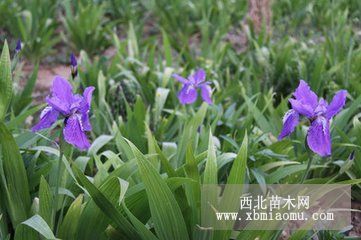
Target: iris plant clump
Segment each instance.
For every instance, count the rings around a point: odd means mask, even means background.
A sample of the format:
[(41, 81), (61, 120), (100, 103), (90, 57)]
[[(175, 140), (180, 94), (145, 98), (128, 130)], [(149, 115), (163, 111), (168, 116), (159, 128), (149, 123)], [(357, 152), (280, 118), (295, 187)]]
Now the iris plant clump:
[(310, 126), (307, 135), (307, 144), (313, 152), (323, 157), (331, 155), (330, 121), (331, 121), (332, 117), (339, 113), (345, 104), (347, 92), (346, 90), (341, 90), (337, 92), (330, 103), (322, 98), (318, 99), (317, 95), (313, 92), (305, 81), (301, 80), (299, 86), (293, 94), (294, 98), (288, 99), (292, 107), (289, 111), (287, 111), (283, 119), (283, 128), (278, 138), (280, 140), (292, 133), (297, 125), (298, 125), (300, 116), (305, 116), (310, 122)]
[(40, 120), (32, 129), (33, 131), (37, 131), (51, 127), (55, 123), (59, 116), (65, 117), (64, 124), (63, 135), (65, 141), (81, 150), (85, 150), (89, 148), (90, 144), (86, 134), (86, 132), (91, 131), (92, 127), (89, 120), (89, 113), (91, 105), (92, 94), (95, 88), (93, 87), (87, 87), (84, 91), (83, 96), (77, 94), (73, 94), (73, 89), (71, 85), (67, 80), (60, 76), (56, 76), (54, 79), (51, 94), (45, 99), (48, 105), (41, 113)]

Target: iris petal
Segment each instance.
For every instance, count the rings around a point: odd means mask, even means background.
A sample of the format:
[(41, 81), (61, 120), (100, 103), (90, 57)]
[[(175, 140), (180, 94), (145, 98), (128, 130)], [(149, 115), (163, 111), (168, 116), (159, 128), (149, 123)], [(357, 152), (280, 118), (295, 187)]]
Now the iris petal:
[(82, 129), (84, 131), (91, 131), (92, 129), (89, 118), (89, 111), (90, 109), (92, 96), (93, 92), (96, 89), (93, 87), (87, 87), (84, 91), (82, 101), (79, 110), (80, 114), (81, 113)]
[(197, 91), (195, 87), (193, 85), (189, 84), (185, 84), (181, 90), (178, 95), (178, 98), (182, 105), (183, 104), (191, 104), (196, 101), (197, 97)]
[(71, 108), (70, 108), (71, 106), (67, 103), (61, 100), (57, 97), (53, 96), (46, 98), (46, 102), (54, 109), (61, 113), (61, 114), (66, 115), (70, 114)]
[(81, 113), (82, 129), (84, 131), (91, 131), (92, 129), (91, 122), (90, 124), (89, 114), (87, 113), (83, 113), (82, 115)]
[(209, 104), (213, 104), (211, 97), (212, 91), (211, 87), (207, 84), (202, 84), (201, 86), (200, 84), (201, 91), (201, 95), (203, 100)]
[(280, 140), (289, 135), (293, 132), (296, 126), (298, 125), (299, 121), (299, 115), (295, 110), (291, 109), (292, 110), (287, 111), (283, 119), (283, 127), (281, 132), (278, 138)]
[(307, 143), (310, 149), (317, 154), (323, 157), (331, 155), (331, 142), (329, 124), (329, 120), (324, 117), (320, 116), (313, 121), (312, 122), (307, 135)]
[(310, 89), (310, 87), (305, 81), (301, 80), (299, 85), (293, 94), (296, 99), (304, 105), (306, 105), (310, 106), (313, 110), (317, 107), (318, 103), (318, 98), (316, 94)]
[(331, 102), (328, 106), (327, 108), (326, 115), (327, 119), (329, 119), (331, 118), (339, 112), (340, 112), (344, 105), (345, 105), (347, 92), (346, 90), (341, 90), (336, 93)]
[(289, 101), (291, 104), (293, 109), (300, 114), (305, 116), (309, 118), (312, 118), (314, 115), (314, 111), (311, 106), (302, 104), (300, 101), (293, 99), (289, 99)]
[(328, 105), (327, 101), (322, 98), (320, 98), (318, 105), (315, 109), (314, 112), (315, 115), (324, 115), (326, 113)]
[(63, 132), (64, 137), (65, 141), (72, 145), (81, 150), (87, 150), (90, 146), (90, 144), (84, 131), (83, 130), (83, 125), (80, 114), (72, 114), (67, 120), (64, 127)]
[(72, 91), (72, 87), (68, 81), (60, 76), (56, 76), (53, 81), (52, 91), (51, 96), (47, 97), (46, 102), (52, 107), (64, 115), (69, 115), (71, 110), (71, 107), (74, 102), (74, 96)]
[(70, 106), (71, 102), (72, 104), (73, 96), (73, 90), (71, 85), (67, 80), (60, 76), (55, 76), (54, 81), (53, 79), (52, 95), (56, 97), (61, 101), (65, 103)]
[(198, 84), (204, 82), (206, 77), (206, 74), (204, 70), (202, 69), (197, 70), (194, 74), (193, 74), (189, 77), (190, 81), (194, 83), (194, 84)]
[(185, 78), (177, 74), (172, 74), (172, 77), (176, 79), (178, 81), (184, 84), (188, 83), (188, 80)]
[(42, 111), (40, 116), (40, 120), (32, 129), (33, 132), (38, 131), (51, 127), (56, 121), (58, 117), (59, 114), (60, 113), (51, 107), (49, 106)]
[(79, 111), (82, 113), (87, 113), (89, 110), (91, 105), (92, 95), (95, 89), (95, 88), (91, 86), (92, 87), (87, 87), (84, 91), (82, 99), (80, 104)]

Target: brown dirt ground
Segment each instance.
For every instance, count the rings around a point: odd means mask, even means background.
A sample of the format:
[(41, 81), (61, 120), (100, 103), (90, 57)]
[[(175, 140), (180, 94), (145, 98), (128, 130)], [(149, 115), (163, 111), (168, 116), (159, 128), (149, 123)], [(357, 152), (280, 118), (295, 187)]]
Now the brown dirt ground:
[[(46, 65), (43, 64), (39, 66), (39, 68), (38, 75), (36, 83), (35, 90), (33, 94), (33, 96), (36, 100), (40, 100), (44, 98), (49, 92), (49, 90), (52, 84), (52, 81), (55, 75), (60, 75), (66, 78), (70, 77), (70, 69), (68, 66), (60, 65)], [(34, 68), (33, 64), (25, 63), (23, 68), (23, 72), (24, 80), (25, 81), (32, 72)]]

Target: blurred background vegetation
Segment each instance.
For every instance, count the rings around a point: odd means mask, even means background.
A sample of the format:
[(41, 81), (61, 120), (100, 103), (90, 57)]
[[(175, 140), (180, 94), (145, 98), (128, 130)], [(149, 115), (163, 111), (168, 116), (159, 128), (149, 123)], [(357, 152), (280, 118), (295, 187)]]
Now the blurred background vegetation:
[(264, 92), (271, 88), (285, 94), (294, 89), (300, 78), (307, 80), (318, 93), (331, 92), (335, 84), (345, 86), (349, 91), (357, 93), (361, 90), (356, 70), (360, 70), (360, 15), (361, 3), (357, 0), (341, 0), (337, 1), (323, 0), (316, 1), (284, 0), (259, 2), (270, 6), (258, 7), (257, 1), (231, 0), (220, 1), (216, 0), (187, 1), (175, 0), (171, 2), (163, 0), (136, 1), (120, 0), (93, 1), (87, 0), (69, 1), (45, 0), (3, 0), (0, 4), (0, 16), (1, 42), (6, 36), (14, 46), (16, 38), (24, 42), (24, 54), (30, 61), (55, 62), (66, 62), (70, 51), (78, 53), (83, 50), (92, 57), (101, 59), (105, 50), (113, 47), (122, 49), (128, 41), (135, 47), (134, 52), (125, 54), (121, 49), (115, 49), (123, 55), (131, 55), (141, 62), (162, 61), (156, 57), (162, 52), (166, 62), (158, 67), (183, 66), (189, 69), (202, 66), (212, 70), (222, 88), (228, 86), (232, 75), (232, 81), (242, 81), (250, 93)]

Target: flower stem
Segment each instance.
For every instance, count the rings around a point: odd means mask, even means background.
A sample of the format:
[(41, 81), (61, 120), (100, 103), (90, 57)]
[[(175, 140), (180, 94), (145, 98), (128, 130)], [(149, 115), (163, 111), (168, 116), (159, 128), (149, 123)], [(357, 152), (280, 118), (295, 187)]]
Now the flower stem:
[(53, 219), (54, 229), (55, 231), (55, 226), (57, 209), (58, 205), (59, 197), (59, 191), (61, 176), (62, 161), (63, 155), (63, 137), (61, 132), (59, 139), (59, 156), (57, 170), (56, 178), (55, 193), (54, 199), (53, 214)]
[(306, 170), (301, 180), (301, 184), (305, 183), (304, 182), (307, 178), (309, 174), (310, 169), (312, 164), (312, 159), (313, 159), (311, 154), (310, 153), (310, 152), (307, 148), (306, 152), (307, 150), (308, 158), (309, 158)]

